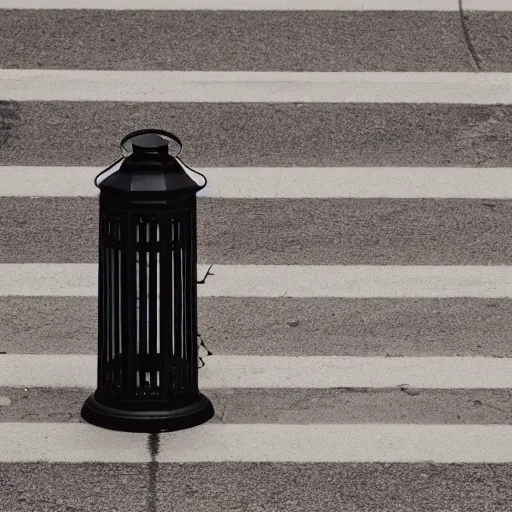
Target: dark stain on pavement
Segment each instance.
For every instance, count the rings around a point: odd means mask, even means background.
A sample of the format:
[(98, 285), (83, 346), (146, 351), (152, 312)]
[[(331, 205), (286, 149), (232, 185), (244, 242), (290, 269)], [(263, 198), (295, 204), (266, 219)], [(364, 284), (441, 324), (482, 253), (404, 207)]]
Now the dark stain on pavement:
[(0, 101), (0, 156), (1, 154), (1, 148), (6, 146), (12, 136), (12, 132), (15, 125), (15, 122), (20, 120), (19, 106), (19, 102), (4, 101)]
[(148, 440), (148, 447), (151, 457), (151, 461), (149, 464), (149, 474), (148, 497), (148, 512), (156, 512), (157, 508), (157, 481), (158, 463), (156, 459), (159, 451), (159, 438), (158, 433), (150, 433)]

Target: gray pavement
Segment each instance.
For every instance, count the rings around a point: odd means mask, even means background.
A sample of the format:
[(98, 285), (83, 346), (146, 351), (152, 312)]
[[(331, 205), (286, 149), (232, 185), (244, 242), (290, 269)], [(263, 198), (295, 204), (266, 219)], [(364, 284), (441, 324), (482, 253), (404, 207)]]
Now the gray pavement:
[[(473, 62), (467, 49), (459, 13), (455, 12), (272, 12), (229, 11), (225, 12), (163, 11), (48, 11), (4, 11), (0, 17), (0, 67), (9, 68), (147, 70), (242, 71), (473, 71)], [(30, 38), (19, 37), (22, 33), (31, 34)]]
[(184, 145), (183, 159), (193, 167), (254, 166), (259, 167), (292, 166), (426, 166), (507, 167), (510, 162), (510, 141), (512, 137), (511, 106), (448, 104), (297, 103), (147, 103), (143, 107), (137, 103), (111, 102), (33, 102), (0, 102), (0, 165), (108, 165), (119, 158), (119, 142), (126, 133), (142, 127), (165, 128), (178, 134)]
[(211, 463), (159, 464), (155, 473), (147, 465), (86, 463), (72, 466), (58, 463), (0, 464), (0, 479), (3, 483), (2, 506), (6, 512), (142, 512), (257, 512), (307, 512), (320, 510), (324, 512), (441, 512), (508, 512), (512, 493), (512, 464), (418, 464), (246, 463)]
[[(211, 401), (215, 409), (215, 416), (210, 423), (239, 424), (358, 424), (367, 423), (418, 424), (483, 424), (512, 424), (511, 390), (505, 389), (486, 390), (482, 389), (426, 389), (404, 386), (396, 389), (346, 388), (316, 389), (243, 389), (239, 388), (215, 389), (210, 388), (201, 390)], [(0, 388), (0, 397), (8, 397), (10, 405), (0, 405), (0, 422), (35, 422), (84, 423), (79, 414), (84, 401), (95, 389), (63, 388)]]
[[(464, 28), (457, 12), (292, 12), (225, 12), (220, 15), (214, 12), (98, 11), (69, 11), (3, 10), (0, 19), (0, 68), (12, 68), (145, 70), (244, 71), (474, 71), (476, 67), (466, 42), (464, 29), (474, 49), (479, 68), (483, 71), (512, 71), (512, 49), (509, 43), (512, 18), (511, 12), (464, 12)], [(139, 27), (152, 27), (142, 33)], [(31, 38), (23, 38), (21, 34), (31, 34)]]
[(154, 501), (148, 489), (151, 473), (149, 464), (129, 464), (85, 463), (81, 464), (51, 463), (0, 463), (0, 481), (2, 485), (0, 490), (2, 512), (152, 512), (154, 508)]
[(487, 465), (471, 464), (458, 465), (426, 464), (282, 464), (262, 463), (256, 464), (225, 463), (220, 464), (160, 464), (158, 474), (158, 511), (209, 512), (237, 511), (242, 512), (308, 512), (312, 511), (333, 512), (446, 512), (509, 512), (512, 495), (511, 465), (491, 464)]
[(512, 12), (467, 12), (465, 15), (465, 22), (470, 39), (474, 47), (477, 59), (481, 70), (485, 72), (512, 72)]
[[(268, 264), (407, 265), (509, 265), (512, 261), (512, 225), (510, 221), (512, 201), (477, 199), (358, 199), (354, 198), (255, 199), (198, 198), (198, 262), (208, 264)], [(9, 197), (0, 199), (0, 263), (98, 263), (97, 221), (98, 198)]]
[[(440, 299), (418, 298), (353, 299), (337, 298), (298, 298), (198, 297), (198, 328), (207, 346), (215, 355), (346, 356), (473, 356), (512, 357), (512, 316), (511, 299), (444, 298)], [(97, 303), (94, 297), (0, 297), (0, 317), (4, 319), (0, 324), (0, 350), (12, 354), (95, 354), (97, 350)]]

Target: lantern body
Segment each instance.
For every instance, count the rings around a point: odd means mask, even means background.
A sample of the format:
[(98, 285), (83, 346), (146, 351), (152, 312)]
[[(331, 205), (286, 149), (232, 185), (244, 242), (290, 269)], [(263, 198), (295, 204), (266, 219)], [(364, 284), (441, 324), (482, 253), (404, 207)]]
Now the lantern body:
[(165, 151), (148, 153), (139, 147), (123, 164), (116, 174), (105, 179), (100, 188), (98, 303), (98, 351), (97, 390), (87, 400), (82, 409), (82, 418), (91, 423), (116, 430), (153, 432), (177, 430), (194, 426), (209, 420), (214, 414), (212, 403), (198, 390), (197, 297), (196, 192), (200, 187), (186, 174), (177, 161)]

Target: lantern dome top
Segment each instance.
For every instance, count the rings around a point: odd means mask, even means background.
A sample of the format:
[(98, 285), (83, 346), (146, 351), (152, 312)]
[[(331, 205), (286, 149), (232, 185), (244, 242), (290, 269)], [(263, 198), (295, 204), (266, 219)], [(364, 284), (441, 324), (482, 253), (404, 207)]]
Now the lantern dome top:
[(139, 130), (131, 133), (124, 137), (121, 142), (121, 147), (123, 156), (127, 157), (131, 154), (137, 152), (165, 152), (173, 156), (178, 156), (182, 148), (182, 144), (179, 138), (168, 132), (157, 129), (149, 129), (145, 130)]
[[(200, 173), (189, 168), (177, 157), (182, 147), (181, 141), (173, 134), (157, 129), (149, 129), (132, 132), (122, 139), (121, 146), (123, 157), (106, 169), (96, 177), (95, 184), (102, 190), (129, 199), (172, 199), (191, 195), (196, 193), (206, 185), (206, 178)], [(204, 178), (198, 182), (187, 170)], [(103, 179), (98, 183), (98, 178), (105, 173)]]

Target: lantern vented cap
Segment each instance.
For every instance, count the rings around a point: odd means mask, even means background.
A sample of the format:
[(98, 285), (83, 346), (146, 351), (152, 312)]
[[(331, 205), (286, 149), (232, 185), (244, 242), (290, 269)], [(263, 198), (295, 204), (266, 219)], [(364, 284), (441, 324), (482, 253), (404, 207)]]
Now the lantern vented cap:
[(178, 137), (166, 131), (158, 129), (146, 129), (133, 132), (124, 137), (121, 142), (122, 156), (127, 157), (133, 153), (160, 154), (169, 154), (173, 156), (177, 156), (181, 152), (182, 144)]
[[(157, 129), (146, 129), (133, 132), (123, 138), (121, 142), (123, 157), (103, 171), (95, 179), (95, 185), (103, 191), (134, 200), (141, 200), (142, 196), (148, 200), (173, 199), (177, 197), (184, 197), (195, 194), (206, 186), (207, 181), (205, 176), (189, 167), (177, 156), (181, 149), (181, 141), (171, 133)], [(192, 177), (193, 173), (203, 177), (204, 183), (200, 183)]]

